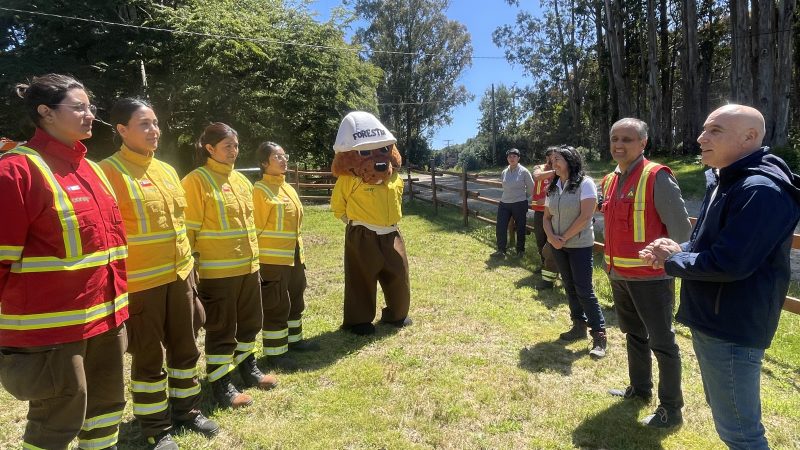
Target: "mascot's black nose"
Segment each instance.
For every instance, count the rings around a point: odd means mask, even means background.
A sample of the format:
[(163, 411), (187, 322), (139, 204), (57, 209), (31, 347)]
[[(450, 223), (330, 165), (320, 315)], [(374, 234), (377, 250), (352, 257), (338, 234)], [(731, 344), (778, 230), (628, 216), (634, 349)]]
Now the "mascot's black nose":
[(385, 172), (388, 168), (388, 163), (383, 162), (381, 163), (375, 163), (374, 165), (374, 169), (379, 172)]

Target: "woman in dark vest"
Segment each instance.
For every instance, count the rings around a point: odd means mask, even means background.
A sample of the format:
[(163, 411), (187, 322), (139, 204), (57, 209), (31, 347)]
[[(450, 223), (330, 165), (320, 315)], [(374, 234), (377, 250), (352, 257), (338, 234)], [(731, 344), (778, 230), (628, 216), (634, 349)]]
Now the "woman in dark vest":
[(584, 174), (582, 158), (574, 148), (569, 146), (562, 146), (555, 149), (551, 157), (552, 165), (556, 175), (548, 189), (548, 195), (545, 202), (544, 228), (548, 241), (554, 249), (553, 254), (563, 281), (563, 285), (568, 298), (573, 328), (559, 336), (562, 340), (573, 341), (587, 338), (587, 324), (590, 328), (593, 340), (590, 355), (597, 358), (605, 357), (606, 338), (604, 317), (593, 289), (592, 280), (594, 235), (593, 230), (592, 217), (597, 205), (597, 189), (592, 179)]

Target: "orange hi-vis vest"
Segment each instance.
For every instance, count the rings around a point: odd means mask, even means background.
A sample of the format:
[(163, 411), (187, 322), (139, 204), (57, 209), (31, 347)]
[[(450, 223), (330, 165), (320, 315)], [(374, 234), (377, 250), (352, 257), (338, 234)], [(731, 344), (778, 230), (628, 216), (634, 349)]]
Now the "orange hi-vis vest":
[[(93, 183), (90, 190), (79, 184), (74, 174), (58, 174), (62, 179), (73, 184), (63, 185), (40, 153), (29, 147), (21, 146), (5, 153), (9, 157), (14, 154), (24, 156), (30, 166), (40, 173), (28, 172), (35, 187), (27, 196), (52, 197), (51, 209), (40, 214), (29, 226), (28, 232), (47, 226), (50, 232), (28, 237), (23, 246), (0, 245), (0, 261), (9, 264), (8, 277), (4, 282), (0, 304), (0, 345), (19, 347), (48, 345), (85, 339), (119, 325), (128, 318), (124, 260), (127, 256), (124, 231), (115, 205), (112, 187), (100, 168), (93, 162), (83, 159), (90, 170), (82, 169), (82, 176)], [(87, 210), (83, 203), (91, 203), (94, 198), (99, 207)], [(103, 226), (94, 226), (91, 221), (104, 220)], [(77, 200), (84, 209), (75, 209)], [(14, 217), (3, 218), (14, 223)], [(10, 214), (25, 213), (13, 210)]]
[(543, 212), (545, 208), (545, 200), (547, 196), (547, 191), (551, 181), (552, 181), (552, 178), (545, 179), (539, 180), (534, 180), (532, 203), (530, 209), (536, 211)]
[(301, 263), (303, 259), (303, 246), (300, 232), (303, 216), (303, 208), (297, 193), (293, 187), (285, 182), (285, 176), (266, 175), (254, 185), (254, 213), (259, 245), (259, 259), (261, 264), (285, 265), (294, 266), (295, 249), (299, 248)]
[(605, 220), (605, 254), (606, 270), (610, 272), (612, 268), (621, 276), (632, 278), (647, 278), (665, 275), (664, 269), (654, 269), (640, 259), (638, 252), (656, 239), (668, 236), (666, 227), (657, 213), (654, 202), (654, 186), (657, 173), (661, 170), (666, 170), (671, 174), (670, 168), (644, 159), (629, 175), (620, 188), (618, 173), (612, 172), (604, 177), (601, 186), (603, 201), (601, 207)]

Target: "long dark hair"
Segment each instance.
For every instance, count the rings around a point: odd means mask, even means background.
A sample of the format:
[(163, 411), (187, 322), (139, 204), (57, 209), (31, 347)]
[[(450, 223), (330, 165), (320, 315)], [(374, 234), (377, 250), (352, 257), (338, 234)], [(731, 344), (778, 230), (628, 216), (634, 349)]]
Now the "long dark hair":
[(128, 125), (133, 114), (137, 111), (143, 108), (147, 108), (152, 110), (152, 105), (146, 100), (139, 98), (120, 98), (114, 104), (110, 112), (110, 121), (114, 135), (114, 140), (116, 144), (121, 144), (121, 138), (118, 133), (116, 127), (119, 124), (127, 126)]
[(214, 146), (223, 140), (229, 137), (238, 137), (238, 132), (228, 125), (220, 122), (213, 122), (206, 127), (196, 144), (195, 155), (195, 163), (196, 167), (204, 166), (210, 156), (205, 147), (206, 143)]
[[(566, 145), (553, 148), (553, 153), (560, 155), (566, 161), (569, 172), (569, 180), (562, 180), (563, 190), (569, 192), (574, 192), (580, 185), (585, 175), (583, 168), (583, 161), (581, 156), (574, 147)], [(552, 180), (548, 189), (548, 193), (556, 192), (559, 177), (558, 175)]]
[(17, 84), (15, 87), (16, 94), (23, 99), (26, 110), (30, 118), (38, 128), (42, 118), (38, 111), (38, 106), (41, 105), (52, 107), (61, 103), (66, 96), (68, 91), (72, 89), (80, 89), (85, 91), (89, 96), (89, 93), (81, 82), (70, 76), (66, 75), (50, 73), (42, 76), (32, 78), (29, 84)]
[(264, 163), (269, 164), (269, 159), (278, 149), (283, 147), (272, 141), (265, 141), (260, 144), (255, 153), (256, 161), (259, 168), (262, 176), (264, 175), (265, 171), (263, 165)]

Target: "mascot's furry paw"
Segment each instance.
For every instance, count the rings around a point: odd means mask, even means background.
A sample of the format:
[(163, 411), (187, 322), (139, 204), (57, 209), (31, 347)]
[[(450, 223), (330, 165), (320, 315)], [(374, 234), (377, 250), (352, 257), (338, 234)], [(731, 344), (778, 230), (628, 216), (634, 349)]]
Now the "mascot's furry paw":
[(372, 150), (355, 150), (336, 153), (332, 166), (332, 172), (334, 176), (348, 175), (360, 178), (365, 182), (369, 184), (380, 184), (389, 179), (392, 175), (394, 170), (398, 168), (402, 165), (402, 158), (395, 144), (381, 148)]

